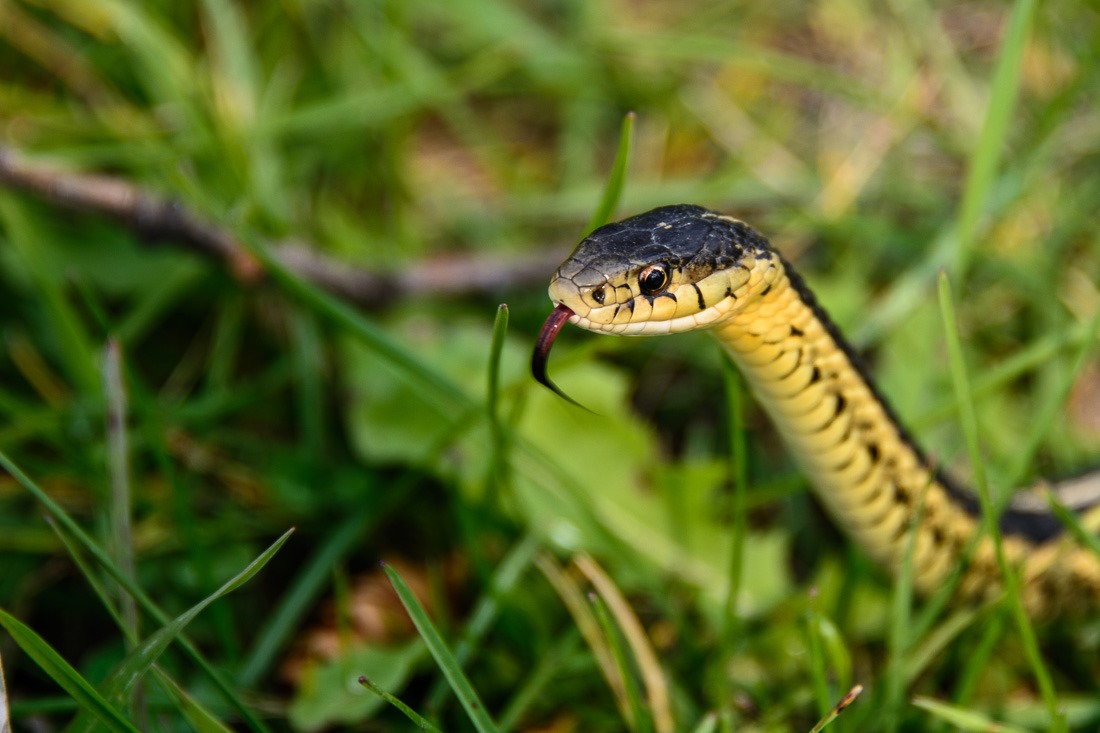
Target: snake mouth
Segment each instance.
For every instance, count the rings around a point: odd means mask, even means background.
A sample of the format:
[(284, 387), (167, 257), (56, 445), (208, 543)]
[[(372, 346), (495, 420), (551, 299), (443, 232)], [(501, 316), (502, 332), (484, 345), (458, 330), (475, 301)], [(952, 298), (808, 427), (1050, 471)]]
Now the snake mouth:
[(575, 315), (574, 311), (566, 305), (559, 303), (551, 312), (544, 324), (536, 341), (532, 356), (531, 365), (532, 376), (540, 383), (573, 405), (586, 409), (563, 391), (550, 379), (547, 373), (547, 366), (550, 350), (557, 336), (565, 322)]

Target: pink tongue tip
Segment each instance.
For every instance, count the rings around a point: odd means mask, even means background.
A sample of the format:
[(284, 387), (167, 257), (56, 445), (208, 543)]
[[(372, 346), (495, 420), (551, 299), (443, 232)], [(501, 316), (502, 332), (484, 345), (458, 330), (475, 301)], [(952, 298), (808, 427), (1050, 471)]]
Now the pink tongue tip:
[(531, 367), (532, 374), (536, 381), (543, 385), (573, 405), (586, 409), (556, 386), (547, 374), (547, 366), (549, 354), (552, 346), (563, 325), (574, 313), (569, 307), (559, 303), (551, 312), (544, 324), (537, 339), (532, 356)]

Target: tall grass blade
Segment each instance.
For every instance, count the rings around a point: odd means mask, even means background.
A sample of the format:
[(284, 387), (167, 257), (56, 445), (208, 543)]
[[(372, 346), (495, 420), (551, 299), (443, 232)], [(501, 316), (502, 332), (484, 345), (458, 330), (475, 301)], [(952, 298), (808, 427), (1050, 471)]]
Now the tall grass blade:
[(167, 693), (192, 729), (200, 733), (232, 733), (230, 728), (220, 721), (208, 710), (178, 685), (169, 677), (154, 666), (153, 672), (161, 686)]
[(731, 533), (727, 591), (722, 629), (722, 655), (726, 660), (732, 657), (739, 624), (737, 604), (741, 589), (745, 539), (747, 534), (748, 453), (744, 422), (743, 391), (739, 374), (736, 368), (728, 359), (723, 359), (723, 371), (729, 436), (730, 466), (729, 474), (732, 491), (732, 511), (733, 525)]
[[(385, 511), (376, 506), (364, 507), (340, 524), (310, 558), (267, 619), (261, 624), (255, 641), (241, 668), (238, 678), (241, 685), (248, 687), (256, 685), (271, 668), (281, 650), (328, 581), (332, 569)], [(404, 490), (394, 490), (393, 495), (395, 501), (406, 494)]]
[(1018, 451), (1015, 452), (1015, 460), (1009, 469), (1006, 484), (1010, 486), (1020, 485), (1034, 461), (1043, 440), (1048, 434), (1063, 410), (1070, 393), (1088, 362), (1096, 347), (1096, 338), (1100, 325), (1100, 307), (1098, 307), (1088, 323), (1086, 338), (1078, 347), (1067, 370), (1059, 376), (1058, 382), (1050, 396), (1039, 408), (1029, 424), (1029, 432)]
[(833, 698), (829, 690), (828, 675), (824, 656), (822, 639), (819, 630), (820, 613), (814, 608), (815, 597), (811, 597), (803, 619), (805, 637), (808, 655), (808, 662), (812, 688), (819, 715), (826, 715), (831, 708)]
[(947, 704), (930, 698), (918, 696), (912, 700), (913, 705), (930, 713), (937, 718), (963, 731), (973, 731), (977, 733), (1030, 733), (1022, 729), (998, 723), (979, 713)]
[(605, 186), (601, 200), (585, 230), (585, 235), (610, 221), (617, 207), (623, 189), (633, 141), (633, 133), (636, 116), (635, 112), (628, 112), (623, 119), (620, 130), (619, 144), (609, 177)]
[(429, 391), (430, 396), (445, 406), (459, 411), (471, 408), (476, 403), (457, 383), (422, 362), (409, 349), (361, 314), (352, 306), (300, 277), (275, 260), (263, 247), (245, 238), (249, 251), (258, 258), (270, 276), (284, 289), (323, 316), (355, 336), (401, 372)]
[(626, 640), (642, 678), (653, 726), (658, 733), (672, 733), (676, 728), (668, 684), (657, 655), (641, 621), (635, 613), (623, 592), (601, 566), (589, 555), (583, 554), (575, 558), (574, 562), (596, 590), (602, 602), (613, 617), (618, 629)]
[[(529, 533), (511, 548), (497, 565), (489, 582), (488, 589), (474, 606), (455, 647), (454, 656), (460, 666), (465, 666), (478, 647), (493, 622), (499, 615), (503, 601), (514, 591), (516, 585), (533, 562), (542, 545), (542, 540), (536, 533)], [(438, 708), (450, 687), (442, 679), (429, 696), (427, 710), (433, 710)]]
[(507, 304), (499, 304), (493, 326), (487, 377), (487, 403), (486, 407), (492, 446), (492, 455), (488, 469), (488, 497), (498, 501), (504, 481), (504, 473), (508, 464), (506, 458), (506, 435), (501, 423), (500, 410), (500, 368), (503, 349), (509, 321), (509, 310)]
[(577, 652), (581, 635), (575, 627), (570, 627), (554, 644), (550, 645), (548, 653), (542, 656), (523, 684), (516, 690), (508, 704), (498, 718), (498, 725), (502, 733), (507, 733), (515, 728), (520, 722), (524, 714), (535, 701), (545, 697), (548, 684), (554, 679), (555, 675), (561, 672), (573, 654)]
[(441, 733), (438, 728), (395, 696), (379, 687), (373, 682), (364, 676), (360, 676), (357, 682), (399, 710), (420, 730), (428, 731), (432, 733)]
[(0, 625), (5, 628), (19, 647), (52, 679), (63, 689), (85, 710), (94, 716), (107, 730), (118, 733), (137, 733), (137, 729), (117, 710), (85, 679), (40, 637), (35, 632), (5, 611), (0, 608)]
[[(52, 517), (48, 517), (47, 521), (61, 541), (69, 555), (74, 561), (104, 607), (110, 614), (129, 645), (133, 647), (137, 645), (137, 638), (111, 604), (108, 591), (101, 581), (98, 575), (88, 563), (85, 554), (70, 535), (60, 527)], [(229, 730), (210, 712), (181, 688), (166, 674), (154, 665), (152, 672), (158, 684), (175, 702), (177, 708), (191, 724), (194, 729), (203, 733), (224, 733)], [(69, 729), (75, 729), (75, 725)]]
[(589, 601), (593, 608), (595, 616), (607, 641), (620, 676), (624, 683), (624, 694), (626, 707), (630, 712), (630, 716), (626, 722), (629, 728), (636, 733), (653, 733), (652, 720), (644, 705), (634, 670), (627, 655), (618, 629), (615, 625), (604, 601), (597, 593), (590, 593)]
[(578, 584), (546, 553), (536, 558), (536, 564), (566, 606), (577, 628), (585, 640), (611, 692), (624, 720), (629, 720), (630, 712), (625, 701), (625, 682), (621, 675), (621, 671), (615, 662), (608, 640), (603, 633), (599, 622), (596, 618), (591, 604), (585, 602), (584, 596)]
[(1035, 13), (1036, 0), (1017, 0), (1012, 11), (999, 55), (992, 86), (992, 91), (982, 130), (970, 162), (957, 224), (956, 253), (953, 276), (961, 279), (965, 276), (971, 256), (972, 243), (984, 205), (988, 199), (999, 159), (1004, 146), (1019, 90), (1022, 60)]
[(383, 565), (384, 570), (402, 603), (435, 660), (447, 679), (466, 712), (471, 722), (479, 733), (497, 733), (497, 729), (472, 685), (463, 672), (424, 609), (398, 573), (390, 565)]
[(43, 250), (40, 240), (44, 234), (33, 223), (26, 207), (9, 194), (2, 194), (0, 198), (0, 220), (12, 248), (24, 262), (49, 320), (52, 332), (59, 345), (58, 350), (72, 384), (85, 396), (99, 396), (100, 380), (92, 340), (76, 310), (70, 302), (60, 280)]
[(1024, 609), (1019, 582), (1014, 568), (1009, 565), (999, 530), (997, 509), (991, 497), (981, 453), (977, 420), (949, 282), (946, 273), (941, 272), (939, 282), (939, 297), (949, 355), (952, 378), (958, 402), (959, 415), (973, 472), (975, 486), (981, 506), (986, 534), (991, 539), (1007, 597), (1025, 652), (1051, 718), (1051, 731), (1065, 731), (1065, 721), (1058, 708), (1058, 703), (1052, 680), (1040, 653), (1034, 630)]
[[(168, 624), (168, 617), (145, 593), (135, 582), (123, 574), (102, 548), (85, 533), (72, 517), (20, 469), (4, 452), (0, 450), (0, 466), (41, 503), (53, 517), (115, 581), (119, 583), (157, 623)], [(268, 729), (255, 715), (232, 688), (222, 674), (210, 664), (186, 637), (180, 636), (179, 645), (211, 681), (218, 690), (239, 712), (244, 722), (250, 729), (259, 733), (267, 733)]]
[(188, 624), (213, 602), (237, 589), (257, 574), (280, 549), (295, 530), (291, 529), (286, 532), (240, 572), (224, 584), (215, 592), (161, 628), (128, 654), (111, 677), (107, 687), (109, 698), (117, 700), (125, 697), (134, 686), (148, 671), (168, 646), (179, 637)]
[(1078, 515), (1067, 508), (1060, 502), (1055, 492), (1047, 488), (1043, 493), (1052, 512), (1055, 516), (1072, 535), (1077, 542), (1095, 554), (1100, 560), (1100, 537), (1084, 528)]
[(924, 502), (928, 486), (921, 492), (916, 508), (910, 520), (901, 564), (893, 588), (890, 619), (887, 638), (888, 658), (885, 679), (885, 706), (887, 715), (886, 724), (888, 730), (895, 730), (901, 717), (906, 681), (905, 671), (907, 656), (912, 646), (912, 611), (914, 572), (913, 565), (919, 528), (924, 513)]
[(2, 655), (0, 655), (0, 733), (11, 733), (11, 721), (6, 684), (3, 669), (3, 664)]
[[(132, 580), (136, 580), (133, 544), (128, 417), (128, 403), (124, 381), (124, 368), (121, 344), (117, 340), (109, 339), (105, 346), (102, 358), (104, 391), (106, 404), (106, 436), (111, 499), (110, 506), (113, 553), (120, 570)], [(122, 590), (118, 602), (122, 618), (134, 639), (140, 635), (139, 620), (135, 600)]]

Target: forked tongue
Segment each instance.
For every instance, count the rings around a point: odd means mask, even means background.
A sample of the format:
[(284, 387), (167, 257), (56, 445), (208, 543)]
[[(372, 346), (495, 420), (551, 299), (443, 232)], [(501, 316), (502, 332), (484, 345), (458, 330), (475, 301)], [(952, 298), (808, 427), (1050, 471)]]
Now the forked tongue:
[(549, 354), (552, 346), (563, 325), (574, 313), (570, 308), (562, 304), (558, 304), (549, 315), (542, 328), (536, 341), (532, 356), (531, 367), (533, 377), (540, 383), (568, 402), (583, 409), (588, 410), (564, 392), (550, 379), (547, 373), (547, 366)]

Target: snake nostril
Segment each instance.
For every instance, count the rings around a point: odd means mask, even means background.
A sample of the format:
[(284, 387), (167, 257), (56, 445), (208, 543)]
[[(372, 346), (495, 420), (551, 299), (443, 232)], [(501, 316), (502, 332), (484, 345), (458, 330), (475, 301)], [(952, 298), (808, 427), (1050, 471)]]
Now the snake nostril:
[(593, 300), (598, 304), (603, 305), (606, 297), (605, 288), (601, 286), (592, 290), (592, 296)]

